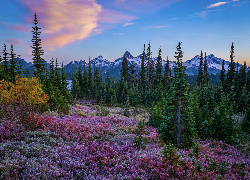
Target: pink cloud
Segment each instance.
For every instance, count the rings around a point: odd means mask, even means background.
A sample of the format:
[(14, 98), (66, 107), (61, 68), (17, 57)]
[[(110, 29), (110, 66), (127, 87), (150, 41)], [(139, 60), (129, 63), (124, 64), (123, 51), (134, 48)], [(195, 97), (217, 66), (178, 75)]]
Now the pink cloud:
[(219, 2), (217, 3), (212, 4), (208, 6), (207, 7), (207, 8), (211, 8), (220, 6), (225, 4), (229, 2)]
[(16, 25), (10, 25), (6, 27), (10, 28), (8, 29), (19, 31), (26, 31), (27, 32), (32, 30), (30, 28), (26, 26)]
[(8, 39), (7, 38), (6, 43), (11, 44), (15, 44), (16, 45), (21, 43), (22, 41), (23, 40), (13, 39)]
[(41, 27), (41, 23), (44, 28), (41, 29), (42, 34), (46, 34), (42, 41), (42, 46), (47, 49), (51, 51), (55, 50), (56, 46), (60, 48), (68, 44), (76, 41), (81, 40), (91, 35), (92, 32), (97, 28), (98, 16), (102, 10), (102, 5), (97, 4), (95, 0), (81, 0), (83, 1), (75, 0), (45, 0), (35, 1), (25, 0), (21, 0), (30, 10), (32, 12), (37, 14), (38, 21)]
[(137, 18), (135, 16), (127, 15), (118, 11), (116, 11), (108, 9), (103, 9), (103, 10), (99, 15), (99, 22), (104, 23), (108, 23), (112, 24), (123, 23), (134, 20)]

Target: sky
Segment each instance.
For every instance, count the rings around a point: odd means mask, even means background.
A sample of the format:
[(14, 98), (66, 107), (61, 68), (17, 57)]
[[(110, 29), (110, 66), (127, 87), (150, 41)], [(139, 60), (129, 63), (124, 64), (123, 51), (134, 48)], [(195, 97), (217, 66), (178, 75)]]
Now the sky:
[(28, 62), (32, 62), (32, 30), (35, 12), (37, 15), (38, 25), (41, 29), (42, 48), (44, 52), (43, 58), (47, 61), (57, 58), (59, 63), (67, 64), (71, 61), (88, 60), (89, 58), (93, 59), (101, 55), (106, 59), (110, 61), (114, 61), (118, 58), (122, 57), (125, 51), (129, 51), (133, 56), (137, 56), (142, 53), (144, 44), (146, 44), (146, 49), (150, 40), (153, 58), (157, 56), (160, 46), (162, 51), (162, 57), (164, 60), (168, 57), (170, 61), (175, 61), (174, 57), (179, 40), (182, 42), (183, 62), (192, 58), (197, 55), (202, 51), (208, 55), (213, 54), (217, 57), (230, 61), (230, 53), (232, 41), (234, 43), (235, 51), (235, 62), (243, 63), (245, 60), (248, 66), (250, 66), (250, 1), (244, 0), (230, 0), (226, 1), (210, 0), (1, 0), (0, 13), (0, 56), (2, 54), (5, 43), (9, 52), (12, 43), (14, 47), (14, 53), (20, 56)]

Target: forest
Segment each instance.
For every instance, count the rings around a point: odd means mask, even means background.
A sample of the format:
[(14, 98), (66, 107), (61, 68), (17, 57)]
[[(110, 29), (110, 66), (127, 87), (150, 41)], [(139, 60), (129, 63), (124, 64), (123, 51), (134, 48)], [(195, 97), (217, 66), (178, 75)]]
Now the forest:
[[(98, 67), (92, 69), (90, 62), (88, 67), (79, 68), (74, 72), (71, 89), (67, 89), (67, 78), (63, 64), (60, 68), (57, 60), (51, 59), (49, 68), (45, 66), (45, 60), (41, 59), (44, 53), (42, 49), (37, 15), (34, 19), (32, 52), (34, 67), (32, 78), (28, 69), (24, 70), (19, 62), (20, 54), (17, 59), (12, 45), (8, 54), (5, 43), (0, 62), (0, 179), (64, 179), (248, 179), (250, 175), (250, 74), (246, 62), (239, 69), (234, 60), (234, 47), (233, 42), (229, 53), (230, 61), (227, 73), (223, 62), (220, 74), (216, 76), (209, 75), (206, 55), (201, 51), (198, 75), (190, 78), (189, 83), (182, 60), (184, 54), (182, 50), (182, 41), (177, 44), (175, 53), (176, 65), (172, 74), (169, 64), (169, 59), (163, 70), (162, 65), (161, 49), (159, 49), (157, 62), (155, 66), (151, 58), (151, 48), (149, 43), (147, 49), (144, 43), (140, 73), (136, 74), (133, 66), (128, 66), (128, 60), (124, 56), (119, 78), (110, 78), (108, 70), (104, 80)], [(217, 82), (210, 77), (219, 78)]]

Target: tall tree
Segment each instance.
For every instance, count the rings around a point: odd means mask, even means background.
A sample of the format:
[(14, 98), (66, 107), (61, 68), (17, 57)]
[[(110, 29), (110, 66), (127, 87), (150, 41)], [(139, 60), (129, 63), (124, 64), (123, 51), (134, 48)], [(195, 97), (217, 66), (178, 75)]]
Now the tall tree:
[(161, 50), (161, 46), (159, 49), (157, 60), (155, 74), (155, 79), (154, 77), (155, 83), (154, 82), (155, 89), (161, 89), (162, 87), (162, 63)]
[(200, 58), (200, 62), (198, 71), (197, 80), (197, 85), (200, 86), (202, 82), (203, 76), (203, 54), (201, 50)]
[(44, 53), (44, 49), (43, 51), (41, 45), (41, 40), (39, 36), (41, 32), (39, 32), (39, 29), (42, 29), (37, 26), (38, 22), (37, 16), (35, 12), (35, 14), (34, 25), (36, 26), (32, 27), (33, 29), (33, 36), (32, 43), (33, 41), (33, 46), (31, 46), (33, 50), (32, 49), (34, 72), (33, 71), (34, 77), (36, 77), (41, 80), (42, 83), (43, 77), (42, 78), (44, 70), (45, 67), (44, 60), (41, 59), (41, 57)]
[[(195, 136), (193, 117), (192, 111), (188, 104), (189, 104), (188, 100), (187, 91), (188, 91), (187, 86), (188, 86), (185, 72), (186, 68), (182, 63), (183, 53), (181, 49), (181, 42), (179, 42), (177, 47), (177, 52), (175, 52), (176, 56), (174, 56), (177, 60), (176, 65), (174, 68), (174, 75), (172, 78), (172, 83), (170, 87), (170, 94), (165, 103), (163, 110), (163, 121), (160, 126), (159, 131), (162, 138), (165, 142), (176, 143), (178, 148), (181, 147), (189, 147), (193, 145), (194, 136)], [(173, 140), (176, 139), (177, 141)]]
[(92, 95), (93, 81), (92, 74), (92, 70), (90, 57), (89, 55), (89, 59), (88, 72), (88, 93), (89, 99)]
[(126, 57), (124, 56), (126, 55), (124, 55), (122, 63), (122, 68), (120, 72), (122, 77), (123, 77), (126, 82), (128, 82), (128, 61)]
[(234, 56), (235, 58), (234, 53), (234, 47), (233, 42), (231, 46), (230, 57), (230, 63), (228, 67), (228, 71), (227, 76), (225, 83), (226, 85), (226, 92), (229, 92), (233, 83), (235, 76), (235, 67)]
[(222, 68), (220, 72), (220, 81), (223, 91), (225, 90), (225, 83), (224, 85), (225, 79), (225, 70), (224, 66), (225, 64), (225, 60), (223, 60), (222, 64)]
[(16, 54), (14, 54), (14, 51), (13, 46), (11, 43), (10, 56), (10, 61), (9, 70), (10, 80), (13, 84), (14, 83), (16, 75), (17, 75), (17, 63), (15, 58)]
[(9, 62), (8, 57), (9, 59), (8, 54), (10, 53), (7, 53), (6, 45), (4, 43), (3, 56), (4, 67), (4, 71), (7, 75), (9, 72), (9, 66), (8, 65), (9, 63), (8, 60)]
[(167, 87), (169, 84), (171, 76), (171, 70), (169, 60), (167, 55), (167, 63), (165, 65), (164, 73), (163, 82), (163, 86), (165, 90), (169, 89)]
[(17, 60), (17, 73), (19, 76), (23, 76), (24, 72), (22, 67), (23, 65), (21, 63), (21, 55), (18, 55)]
[(203, 75), (203, 80), (205, 84), (208, 84), (208, 79), (209, 81), (208, 75), (209, 77), (208, 68), (207, 62), (206, 51), (205, 53), (204, 62)]
[(146, 88), (146, 76), (145, 61), (145, 57), (146, 59), (145, 54), (145, 45), (144, 43), (144, 48), (143, 50), (141, 64), (141, 68), (139, 78), (139, 87), (142, 92), (145, 92)]

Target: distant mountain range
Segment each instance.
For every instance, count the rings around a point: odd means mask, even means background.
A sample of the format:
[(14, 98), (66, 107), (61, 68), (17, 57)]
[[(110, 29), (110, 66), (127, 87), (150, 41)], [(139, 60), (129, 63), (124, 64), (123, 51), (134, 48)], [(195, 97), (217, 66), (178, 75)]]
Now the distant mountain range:
[[(116, 76), (116, 78), (120, 78), (120, 72), (122, 65), (123, 57), (125, 56), (128, 60), (128, 64), (131, 65), (133, 64), (137, 73), (140, 71), (142, 56), (142, 54), (136, 57), (133, 57), (127, 50), (124, 55), (113, 62), (111, 62), (103, 58), (101, 55), (92, 60), (91, 61), (91, 66), (93, 70), (97, 66), (101, 71), (104, 78), (106, 77), (106, 73), (108, 69), (111, 77)], [(207, 58), (208, 70), (209, 74), (216, 74), (220, 73), (222, 66), (223, 59), (215, 57), (212, 53), (205, 58)], [(197, 75), (198, 73), (198, 68), (200, 61), (200, 57), (201, 56), (197, 55), (195, 57), (190, 60), (187, 60), (184, 64), (184, 66), (188, 67), (186, 69), (186, 74), (189, 75)], [(84, 60), (80, 60), (78, 61), (72, 61), (68, 64), (64, 66), (65, 71), (68, 76), (69, 79), (72, 79), (74, 71), (75, 70), (77, 70), (79, 66), (83, 69), (84, 65), (85, 62), (88, 69), (88, 62)], [(30, 71), (31, 72), (33, 68), (31, 62), (27, 63), (23, 58), (21, 62), (22, 65), (25, 70), (28, 66)], [(175, 64), (173, 61), (170, 61), (170, 67), (173, 71)], [(225, 69), (227, 72), (229, 63), (229, 61), (225, 61)], [(163, 60), (162, 63), (163, 69), (163, 71), (167, 60)], [(157, 61), (157, 57), (153, 57), (152, 59), (154, 63), (155, 65)], [(48, 67), (49, 67), (49, 63), (46, 63)], [(239, 68), (243, 65), (239, 64)]]

